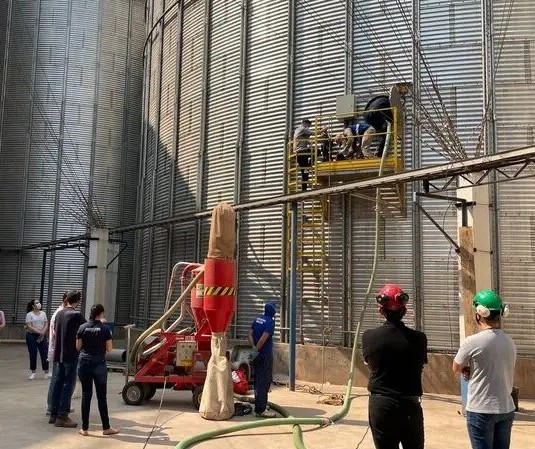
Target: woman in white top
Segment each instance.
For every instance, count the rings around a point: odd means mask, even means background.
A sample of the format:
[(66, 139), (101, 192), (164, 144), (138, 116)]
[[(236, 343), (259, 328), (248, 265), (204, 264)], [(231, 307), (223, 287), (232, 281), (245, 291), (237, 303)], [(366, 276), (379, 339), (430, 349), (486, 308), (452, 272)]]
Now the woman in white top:
[(26, 319), (26, 339), (30, 360), (30, 374), (29, 379), (33, 380), (36, 374), (37, 360), (37, 351), (40, 355), (42, 368), (45, 373), (46, 377), (50, 377), (48, 372), (49, 370), (49, 363), (47, 359), (48, 355), (48, 343), (47, 339), (48, 321), (46, 315), (41, 309), (41, 304), (39, 300), (34, 299), (28, 303)]

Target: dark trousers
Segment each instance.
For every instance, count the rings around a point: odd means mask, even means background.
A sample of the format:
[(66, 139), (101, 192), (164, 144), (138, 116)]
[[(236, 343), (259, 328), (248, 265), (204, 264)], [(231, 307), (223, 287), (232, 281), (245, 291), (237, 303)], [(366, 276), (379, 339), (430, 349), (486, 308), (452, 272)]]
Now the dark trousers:
[(103, 430), (109, 429), (110, 427), (107, 403), (107, 370), (105, 362), (94, 362), (90, 360), (80, 359), (78, 370), (78, 374), (82, 388), (82, 399), (81, 404), (82, 426), (82, 430), (88, 430), (89, 425), (90, 407), (93, 391), (93, 383), (94, 383)]
[(267, 406), (268, 398), (268, 394), (272, 381), (272, 368), (273, 358), (272, 354), (259, 354), (253, 362), (254, 370), (255, 407), (255, 413), (260, 413), (264, 412)]
[(68, 417), (71, 406), (71, 400), (74, 389), (76, 378), (76, 373), (77, 361), (71, 362), (61, 362), (55, 363), (54, 369), (57, 375), (55, 382), (54, 389), (51, 396), (50, 413), (52, 417), (59, 417), (63, 418)]
[(471, 443), (473, 449), (509, 449), (510, 445), (511, 432), (514, 418), (514, 410), (513, 412), (502, 414), (485, 414), (481, 413), (467, 412), (467, 422), (468, 432)]
[(421, 406), (417, 399), (401, 399), (378, 395), (370, 395), (369, 402), (369, 419), (370, 427), (376, 449), (399, 449), (400, 442), (403, 449), (424, 449), (424, 431), (423, 414)]
[(376, 155), (381, 158), (385, 146), (386, 140), (387, 123), (388, 122), (392, 123), (393, 120), (392, 111), (388, 109), (380, 111), (376, 109), (381, 109), (390, 108), (390, 103), (387, 97), (381, 96), (368, 103), (366, 106), (367, 111), (364, 115), (364, 120), (375, 129), (375, 133), (381, 133)]
[(30, 360), (30, 370), (35, 373), (37, 366), (37, 353), (39, 352), (41, 363), (42, 368), (45, 372), (49, 370), (49, 363), (47, 359), (48, 355), (48, 343), (45, 337), (38, 342), (40, 335), (30, 332), (26, 332), (26, 342), (28, 349)]
[(306, 191), (308, 187), (309, 174), (309, 170), (307, 169), (303, 169), (303, 167), (310, 167), (310, 155), (306, 154), (308, 155), (298, 155), (297, 157), (297, 161), (298, 165), (302, 168), (301, 171), (302, 191)]

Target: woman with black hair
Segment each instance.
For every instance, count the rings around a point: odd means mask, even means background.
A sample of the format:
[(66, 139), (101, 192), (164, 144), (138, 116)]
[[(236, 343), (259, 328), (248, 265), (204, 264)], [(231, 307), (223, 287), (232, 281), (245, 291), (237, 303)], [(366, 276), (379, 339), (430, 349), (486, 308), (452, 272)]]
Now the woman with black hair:
[(111, 330), (104, 323), (104, 307), (100, 304), (96, 304), (91, 308), (89, 321), (80, 326), (77, 334), (76, 347), (80, 352), (78, 370), (78, 375), (82, 388), (82, 400), (81, 405), (82, 427), (79, 433), (83, 436), (88, 436), (90, 408), (94, 383), (98, 402), (98, 406), (103, 428), (103, 435), (111, 435), (119, 433), (117, 429), (110, 427), (106, 395), (107, 395), (107, 370), (105, 358), (106, 352), (110, 352), (113, 348)]
[(30, 373), (29, 380), (35, 380), (37, 364), (37, 353), (39, 353), (41, 360), (41, 365), (46, 377), (49, 377), (48, 347), (47, 334), (48, 323), (46, 314), (41, 310), (42, 306), (39, 300), (33, 299), (27, 304), (26, 325), (26, 342), (28, 349), (30, 361)]

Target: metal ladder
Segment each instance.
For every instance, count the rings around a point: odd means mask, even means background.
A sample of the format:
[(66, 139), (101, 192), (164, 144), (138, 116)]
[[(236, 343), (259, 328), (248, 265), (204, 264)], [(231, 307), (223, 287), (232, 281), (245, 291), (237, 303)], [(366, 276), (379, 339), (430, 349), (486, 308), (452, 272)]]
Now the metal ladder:
[[(326, 265), (326, 228), (328, 216), (328, 200), (322, 197), (301, 202), (298, 206), (298, 244), (297, 270), (301, 272), (324, 273)], [(288, 144), (287, 179), (286, 191), (288, 194), (301, 192), (302, 188), (301, 169), (297, 164), (295, 155), (293, 155), (293, 141)], [(307, 168), (309, 174), (308, 189), (314, 189), (319, 185), (315, 171), (317, 150), (317, 140), (315, 136), (311, 144), (311, 151), (308, 155), (311, 159), (311, 167)], [(291, 245), (291, 208), (289, 204), (286, 208), (288, 232), (286, 241), (287, 267), (289, 269)]]

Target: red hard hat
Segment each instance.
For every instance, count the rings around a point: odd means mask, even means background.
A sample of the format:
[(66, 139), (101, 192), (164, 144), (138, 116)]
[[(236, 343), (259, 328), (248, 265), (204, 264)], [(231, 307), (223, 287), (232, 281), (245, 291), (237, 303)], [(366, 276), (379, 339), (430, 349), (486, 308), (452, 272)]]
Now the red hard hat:
[(399, 310), (403, 309), (406, 305), (409, 299), (408, 294), (404, 292), (400, 286), (393, 284), (387, 284), (381, 289), (376, 297), (376, 300), (380, 307), (390, 310)]

